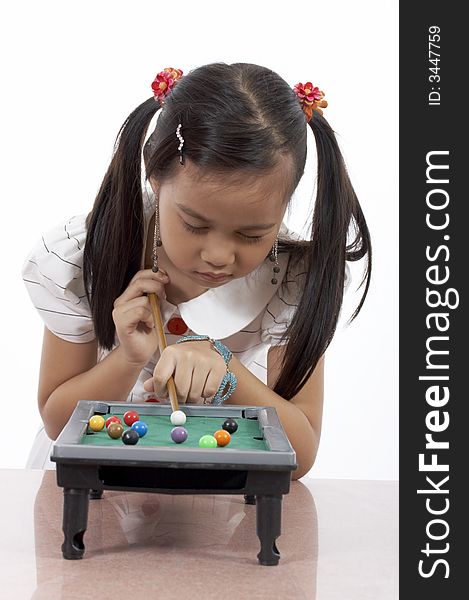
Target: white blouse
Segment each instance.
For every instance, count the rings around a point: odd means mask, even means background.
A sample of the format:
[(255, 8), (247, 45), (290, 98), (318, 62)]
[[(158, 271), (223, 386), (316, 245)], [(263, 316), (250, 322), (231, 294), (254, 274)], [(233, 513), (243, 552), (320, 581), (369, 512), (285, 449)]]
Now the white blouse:
[[(278, 253), (280, 272), (276, 274), (277, 284), (271, 284), (273, 263), (267, 258), (254, 271), (242, 278), (232, 280), (216, 288), (210, 289), (194, 299), (175, 305), (164, 299), (159, 300), (168, 346), (174, 343), (183, 335), (206, 335), (219, 340), (229, 348), (239, 361), (263, 382), (267, 384), (267, 354), (270, 347), (276, 345), (291, 321), (302, 294), (307, 268), (302, 262), (289, 274), (288, 289), (280, 290), (285, 276), (289, 257), (288, 253)], [(60, 223), (42, 235), (26, 257), (22, 270), (22, 276), (31, 299), (46, 327), (55, 335), (70, 342), (79, 343), (88, 342), (96, 338), (89, 304), (86, 297), (82, 273), (83, 257), (86, 236), (85, 215), (78, 215)], [(52, 443), (41, 427), (30, 454), (27, 468), (54, 468), (55, 464), (48, 461)], [(156, 396), (144, 390), (143, 383), (152, 376), (160, 354), (158, 349), (143, 369), (128, 397), (127, 402), (144, 402)], [(142, 253), (141, 269), (145, 269), (144, 260), (148, 226), (154, 212), (154, 194), (149, 184), (145, 184), (144, 201), (145, 240)], [(282, 223), (278, 237), (300, 240), (301, 236)], [(346, 266), (345, 290), (350, 284), (350, 269)], [(100, 347), (97, 361), (102, 360), (109, 352)], [(120, 343), (116, 335), (114, 347)]]

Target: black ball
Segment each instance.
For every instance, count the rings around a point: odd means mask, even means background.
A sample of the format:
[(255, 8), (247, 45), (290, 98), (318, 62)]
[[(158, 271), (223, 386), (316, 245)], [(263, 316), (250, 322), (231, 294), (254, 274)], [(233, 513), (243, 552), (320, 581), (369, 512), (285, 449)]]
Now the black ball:
[(238, 428), (238, 425), (234, 418), (227, 418), (224, 422), (222, 426), (222, 429), (232, 434), (236, 432)]
[(132, 429), (127, 429), (129, 430), (124, 431), (122, 435), (122, 440), (124, 444), (129, 445), (134, 445), (138, 443), (139, 437), (138, 432)]

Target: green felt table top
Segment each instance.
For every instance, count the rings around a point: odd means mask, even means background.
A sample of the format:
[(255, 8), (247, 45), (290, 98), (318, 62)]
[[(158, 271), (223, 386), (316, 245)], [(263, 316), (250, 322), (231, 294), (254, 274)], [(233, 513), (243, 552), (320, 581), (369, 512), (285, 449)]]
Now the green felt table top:
[[(182, 447), (193, 447), (198, 448), (199, 439), (204, 435), (211, 434), (222, 428), (224, 418), (216, 417), (188, 416), (184, 426), (188, 432), (188, 439), (183, 444), (176, 444), (171, 438), (170, 433), (173, 426), (170, 421), (169, 415), (146, 415), (141, 418), (148, 426), (148, 433), (138, 441), (137, 445), (144, 446), (172, 446), (176, 449)], [(232, 434), (230, 443), (224, 447), (217, 447), (213, 451), (222, 451), (226, 449), (260, 450), (264, 451), (268, 449), (264, 439), (256, 439), (262, 437), (257, 419), (251, 419), (237, 418), (238, 430)], [(82, 436), (81, 443), (96, 445), (112, 445), (123, 446), (122, 439), (113, 439), (108, 436), (106, 428), (99, 432), (94, 432), (88, 429), (88, 433)], [(124, 422), (122, 413), (114, 413), (104, 416), (105, 420), (114, 414), (121, 419), (125, 431), (129, 427)]]

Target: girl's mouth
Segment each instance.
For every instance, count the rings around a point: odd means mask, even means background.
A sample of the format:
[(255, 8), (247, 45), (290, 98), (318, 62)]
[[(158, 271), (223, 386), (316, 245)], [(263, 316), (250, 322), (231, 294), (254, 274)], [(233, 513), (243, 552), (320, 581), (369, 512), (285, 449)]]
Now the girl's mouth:
[(195, 272), (198, 276), (202, 278), (206, 281), (217, 282), (221, 282), (227, 280), (232, 276), (230, 275), (223, 275), (215, 277), (208, 274), (198, 273), (200, 272)]

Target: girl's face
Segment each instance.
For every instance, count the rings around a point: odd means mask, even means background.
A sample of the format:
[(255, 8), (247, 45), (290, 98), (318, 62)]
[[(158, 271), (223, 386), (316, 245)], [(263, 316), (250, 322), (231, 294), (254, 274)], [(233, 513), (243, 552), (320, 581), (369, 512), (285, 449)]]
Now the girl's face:
[[(162, 267), (167, 269), (169, 274), (176, 275), (187, 284), (207, 288), (217, 287), (232, 279), (244, 277), (262, 263), (272, 249), (286, 209), (285, 184), (289, 173), (283, 168), (279, 167), (267, 175), (257, 176), (239, 174), (203, 176), (194, 164), (187, 160), (176, 176), (160, 185), (152, 181), (153, 190), (159, 195), (160, 236), (163, 244), (158, 250)], [(201, 277), (200, 273), (227, 274), (227, 278), (219, 281), (211, 281)]]

